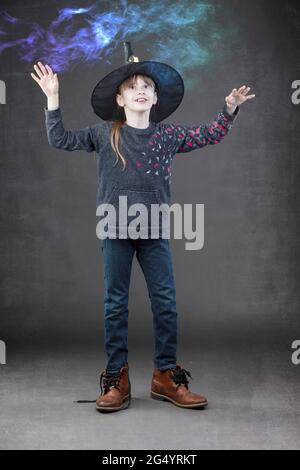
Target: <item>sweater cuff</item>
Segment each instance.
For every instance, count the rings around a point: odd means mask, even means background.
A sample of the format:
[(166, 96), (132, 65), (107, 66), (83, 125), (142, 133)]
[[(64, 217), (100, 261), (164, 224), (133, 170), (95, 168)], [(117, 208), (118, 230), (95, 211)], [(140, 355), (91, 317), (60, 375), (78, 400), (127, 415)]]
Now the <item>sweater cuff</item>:
[(61, 111), (60, 107), (54, 110), (50, 110), (46, 107), (44, 107), (45, 116), (46, 118), (55, 117), (53, 118), (58, 117), (62, 116), (61, 115)]
[(232, 115), (228, 113), (226, 104), (224, 104), (223, 109), (222, 111), (224, 115), (228, 120), (233, 121), (234, 121), (238, 114), (240, 110), (239, 106), (237, 106), (233, 114)]

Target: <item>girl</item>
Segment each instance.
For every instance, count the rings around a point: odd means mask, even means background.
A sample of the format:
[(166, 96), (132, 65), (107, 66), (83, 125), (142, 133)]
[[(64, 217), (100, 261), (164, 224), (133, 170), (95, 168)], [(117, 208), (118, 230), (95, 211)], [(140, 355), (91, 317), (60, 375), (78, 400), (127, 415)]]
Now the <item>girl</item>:
[[(176, 153), (187, 152), (206, 145), (219, 143), (230, 130), (242, 104), (256, 95), (248, 95), (250, 87), (243, 86), (233, 90), (225, 99), (226, 103), (212, 122), (196, 126), (188, 126), (160, 123), (178, 107), (183, 97), (183, 82), (177, 71), (168, 65), (152, 61), (139, 62), (136, 57), (127, 64), (112, 72), (97, 84), (92, 95), (92, 105), (96, 114), (105, 120), (93, 126), (74, 131), (64, 129), (59, 102), (59, 87), (58, 78), (49, 65), (44, 65), (40, 62), (34, 66), (37, 76), (31, 73), (32, 78), (37, 82), (47, 97), (47, 106), (44, 110), (49, 145), (69, 151), (78, 150), (95, 151), (97, 156), (99, 185), (97, 197), (98, 206), (103, 203), (111, 204), (120, 215), (121, 209), (119, 197), (126, 196), (129, 204), (142, 203), (148, 208), (153, 204), (168, 203), (170, 199), (170, 180), (172, 159)], [(109, 362), (100, 377), (101, 393), (96, 401), (96, 409), (102, 412), (117, 411), (128, 407), (131, 400), (131, 386), (129, 378), (127, 339), (128, 317), (128, 295), (132, 262), (135, 253), (146, 280), (152, 310), (155, 341), (154, 368), (152, 377), (151, 394), (152, 399), (164, 400), (184, 408), (203, 408), (209, 403), (204, 396), (194, 393), (189, 389), (187, 376), (191, 377), (190, 372), (177, 364), (177, 323), (176, 294), (169, 240), (162, 237), (162, 226), (158, 224), (158, 237), (151, 237), (151, 221), (140, 225), (140, 237), (127, 235), (128, 223), (121, 224), (122, 217), (114, 219), (107, 232), (102, 227), (98, 235), (101, 241), (101, 249), (103, 258), (105, 295), (104, 299), (105, 347)]]

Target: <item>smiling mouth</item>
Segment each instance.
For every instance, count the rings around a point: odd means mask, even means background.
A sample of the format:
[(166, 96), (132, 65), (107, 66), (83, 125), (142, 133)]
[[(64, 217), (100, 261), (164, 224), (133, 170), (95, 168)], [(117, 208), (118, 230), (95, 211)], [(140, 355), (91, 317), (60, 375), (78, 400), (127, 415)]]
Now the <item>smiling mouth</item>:
[(137, 101), (135, 102), (143, 103), (149, 101), (145, 99), (138, 99), (134, 101)]

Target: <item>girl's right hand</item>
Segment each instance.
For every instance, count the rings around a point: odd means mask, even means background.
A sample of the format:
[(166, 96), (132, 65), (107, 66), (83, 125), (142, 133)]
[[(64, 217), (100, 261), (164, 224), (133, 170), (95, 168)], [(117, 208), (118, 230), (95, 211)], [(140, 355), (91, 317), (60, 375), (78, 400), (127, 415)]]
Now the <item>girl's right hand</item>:
[(34, 68), (38, 76), (38, 77), (32, 73), (31, 74), (32, 78), (36, 81), (48, 98), (49, 97), (58, 94), (59, 87), (58, 78), (56, 73), (54, 74), (50, 66), (46, 65), (45, 66), (39, 61), (37, 66), (35, 63)]

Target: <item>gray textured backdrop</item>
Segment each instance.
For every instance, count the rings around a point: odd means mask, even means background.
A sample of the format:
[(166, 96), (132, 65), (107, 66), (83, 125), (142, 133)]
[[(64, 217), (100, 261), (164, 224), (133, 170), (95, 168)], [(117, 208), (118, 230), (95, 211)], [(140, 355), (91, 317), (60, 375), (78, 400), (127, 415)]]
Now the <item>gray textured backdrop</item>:
[[(149, 398), (154, 343), (151, 310), (145, 281), (135, 258), (133, 266), (129, 303), (129, 358), (134, 399), (129, 411), (101, 418), (93, 406), (73, 404), (73, 400), (97, 398), (99, 373), (105, 365), (103, 329), (103, 287), (100, 243), (96, 236), (96, 161), (91, 153), (58, 151), (48, 145), (44, 120), (45, 96), (29, 75), (33, 68), (21, 61), (14, 49), (7, 49), (0, 57), (0, 78), (7, 84), (7, 105), (0, 105), (1, 283), (0, 339), (7, 343), (7, 365), (0, 366), (1, 448), (145, 449), (299, 448), (300, 367), (291, 363), (291, 342), (300, 338), (299, 305), (299, 167), (300, 106), (291, 103), (291, 83), (300, 78), (300, 10), (295, 1), (251, 0), (213, 1), (221, 7), (220, 23), (229, 21), (240, 28), (238, 42), (232, 47), (221, 46), (211, 67), (199, 71), (199, 86), (185, 94), (183, 104), (168, 120), (184, 124), (198, 124), (212, 119), (223, 105), (225, 96), (236, 86), (250, 85), (257, 98), (242, 106), (234, 126), (222, 144), (175, 156), (172, 177), (172, 202), (205, 204), (205, 245), (201, 251), (185, 251), (185, 240), (172, 240), (179, 320), (178, 363), (192, 371), (192, 390), (207, 395), (210, 406), (200, 415)], [(80, 128), (97, 122), (90, 105), (91, 90), (102, 76), (123, 62), (123, 51), (121, 47), (109, 67), (102, 64), (85, 69), (82, 65), (60, 76), (61, 106), (66, 129)], [(13, 15), (47, 26), (54, 15), (54, 8), (70, 7), (69, 2), (45, 1), (1, 0), (1, 7)], [(143, 59), (142, 44), (133, 51)], [(75, 6), (88, 5), (81, 0)]]
[[(199, 88), (186, 93), (182, 105), (168, 120), (185, 124), (201, 123), (212, 119), (222, 106), (226, 95), (232, 88), (245, 84), (251, 86), (256, 98), (242, 106), (234, 127), (222, 144), (175, 156), (172, 178), (172, 202), (205, 204), (205, 245), (201, 251), (185, 251), (184, 241), (172, 240), (180, 328), (181, 344), (192, 342), (216, 346), (222, 341), (236, 342), (242, 350), (257, 343), (267, 344), (271, 355), (274, 346), (282, 348), (289, 362), (290, 342), (300, 336), (299, 319), (299, 143), (300, 106), (291, 104), (291, 82), (300, 78), (299, 10), (292, 1), (231, 0), (227, 4), (227, 13), (240, 27), (240, 43), (230, 50), (220, 51), (215, 67), (202, 71)], [(7, 84), (7, 105), (0, 105), (1, 183), (1, 301), (0, 337), (12, 348), (24, 343), (34, 345), (40, 343), (103, 344), (103, 297), (102, 264), (98, 240), (95, 233), (96, 162), (92, 153), (59, 151), (48, 146), (44, 121), (45, 96), (30, 76), (31, 67), (20, 61), (14, 49), (9, 49), (0, 56), (1, 69), (0, 76)], [(109, 69), (100, 64), (85, 71), (84, 65), (60, 76), (60, 96), (65, 127), (70, 129), (83, 127), (98, 122), (90, 107), (90, 92), (97, 81)], [(134, 341), (152, 341), (152, 322), (150, 304), (144, 279), (135, 258), (131, 280), (129, 330)], [(45, 2), (2, 1), (1, 5), (12, 14), (37, 21), (43, 10), (42, 20), (45, 25), (53, 16), (52, 8)], [(109, 70), (118, 66), (124, 57), (121, 47)], [(67, 5), (62, 2), (54, 2), (56, 7)], [(143, 59), (143, 50), (139, 49), (139, 56)]]

